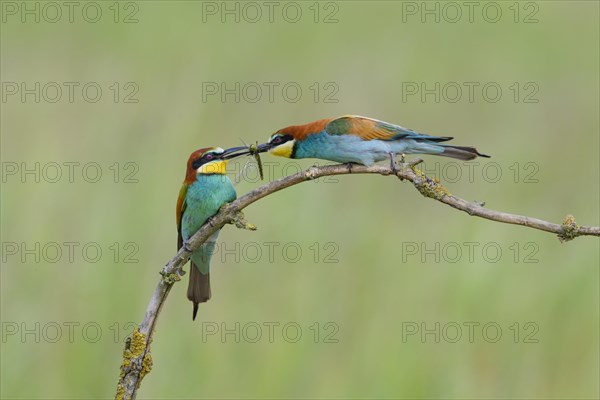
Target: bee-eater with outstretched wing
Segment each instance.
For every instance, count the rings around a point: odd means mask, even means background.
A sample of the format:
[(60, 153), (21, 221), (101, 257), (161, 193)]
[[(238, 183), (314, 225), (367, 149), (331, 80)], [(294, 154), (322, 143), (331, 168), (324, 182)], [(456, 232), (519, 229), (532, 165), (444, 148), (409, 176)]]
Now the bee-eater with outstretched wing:
[[(188, 160), (185, 179), (181, 188), (177, 202), (176, 217), (178, 233), (178, 249), (211, 217), (216, 214), (223, 204), (236, 200), (236, 193), (231, 181), (226, 174), (226, 160), (249, 153), (246, 147), (238, 147), (225, 150), (217, 147), (199, 149), (192, 153)], [(209, 274), (211, 258), (219, 232), (217, 231), (191, 255), (190, 279), (187, 294), (188, 299), (193, 302), (193, 319), (195, 319), (198, 309), (198, 304), (209, 300), (211, 296)]]
[(490, 157), (479, 152), (473, 147), (457, 146), (440, 143), (453, 139), (452, 137), (430, 136), (396, 125), (370, 118), (358, 116), (345, 116), (333, 119), (322, 119), (303, 125), (291, 126), (281, 129), (272, 135), (267, 143), (258, 146), (258, 152), (268, 151), (274, 155), (291, 158), (318, 158), (343, 163), (355, 163), (369, 166), (378, 161), (389, 159), (393, 162), (395, 154), (431, 154), (445, 156), (465, 160), (471, 160), (478, 156)]

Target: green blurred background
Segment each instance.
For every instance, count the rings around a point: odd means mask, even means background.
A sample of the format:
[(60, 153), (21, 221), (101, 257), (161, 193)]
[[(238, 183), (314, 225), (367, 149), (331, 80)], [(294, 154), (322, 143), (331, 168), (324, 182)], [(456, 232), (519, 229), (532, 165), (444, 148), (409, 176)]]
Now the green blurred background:
[[(247, 142), (264, 141), (274, 129), (350, 113), (395, 122), (426, 133), (456, 136), (455, 144), (472, 145), (494, 157), (472, 165), (426, 156), (426, 169), (439, 176), (453, 194), (486, 203), (489, 207), (559, 222), (568, 212), (575, 215), (579, 224), (599, 225), (599, 6), (597, 2), (476, 3), (471, 23), (467, 6), (461, 2), (275, 2), (272, 19), (265, 3), (158, 1), (76, 3), (70, 22), (67, 8), (62, 2), (60, 18), (46, 3), (2, 2), (1, 79), (3, 83), (2, 126), (1, 398), (95, 399), (113, 397), (124, 339), (140, 319), (158, 279), (158, 271), (176, 251), (174, 208), (188, 155), (201, 146), (240, 146), (240, 137)], [(229, 247), (213, 259), (213, 300), (202, 306), (197, 321), (191, 322), (191, 304), (185, 298), (186, 283), (176, 284), (160, 318), (152, 349), (154, 370), (145, 378), (138, 398), (599, 398), (599, 246), (597, 238), (582, 238), (561, 245), (553, 234), (473, 218), (420, 196), (410, 184), (379, 176), (346, 176), (306, 183), (270, 196), (245, 210), (258, 232), (248, 232), (227, 225), (218, 242)], [(314, 164), (313, 159), (288, 164), (265, 154), (269, 180)], [(405, 89), (451, 82), (463, 87), (462, 96), (456, 102), (451, 83), (437, 102), (434, 95), (410, 95)], [(237, 188), (240, 195), (260, 185), (252, 164)], [(240, 82), (239, 102), (232, 93), (223, 99), (206, 91), (224, 82), (230, 89)], [(496, 102), (482, 95), (485, 83), (503, 90)], [(21, 170), (40, 163), (39, 183), (34, 174), (21, 176)], [(229, 164), (233, 178), (247, 160)], [(476, 82), (473, 101), (469, 101), (466, 82)], [(76, 162), (72, 183), (64, 163)], [(72, 102), (64, 82), (76, 82)], [(439, 9), (439, 23), (434, 15), (420, 15), (425, 9)], [(71, 260), (65, 242), (77, 242)], [(21, 97), (22, 83), (35, 92)], [(275, 82), (271, 100), (265, 82)], [(62, 98), (56, 99), (55, 84), (62, 87)], [(103, 95), (91, 102), (99, 85)], [(98, 166), (103, 176), (93, 182)]]

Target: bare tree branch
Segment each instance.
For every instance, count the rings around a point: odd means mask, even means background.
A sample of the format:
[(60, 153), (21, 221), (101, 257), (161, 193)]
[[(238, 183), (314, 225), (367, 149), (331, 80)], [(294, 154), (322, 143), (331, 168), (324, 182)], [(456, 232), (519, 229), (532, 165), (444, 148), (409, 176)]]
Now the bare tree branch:
[(469, 202), (450, 194), (447, 189), (436, 180), (428, 177), (414, 166), (422, 161), (418, 159), (408, 163), (401, 163), (395, 172), (389, 166), (333, 165), (318, 167), (314, 166), (305, 171), (268, 183), (225, 205), (185, 244), (160, 272), (162, 276), (148, 304), (143, 321), (126, 342), (116, 395), (116, 399), (135, 399), (139, 387), (144, 376), (151, 370), (152, 364), (150, 348), (157, 319), (164, 303), (174, 283), (180, 280), (185, 273), (181, 268), (189, 259), (193, 251), (198, 248), (215, 232), (229, 223), (245, 229), (255, 230), (256, 228), (245, 220), (241, 210), (260, 199), (278, 191), (299, 183), (325, 176), (351, 174), (368, 174), (395, 175), (402, 180), (410, 181), (420, 193), (471, 215), (499, 222), (524, 226), (557, 234), (561, 242), (571, 240), (579, 236), (600, 236), (600, 227), (586, 226), (579, 226), (572, 215), (567, 215), (561, 224), (552, 223), (535, 218), (490, 210), (475, 202)]

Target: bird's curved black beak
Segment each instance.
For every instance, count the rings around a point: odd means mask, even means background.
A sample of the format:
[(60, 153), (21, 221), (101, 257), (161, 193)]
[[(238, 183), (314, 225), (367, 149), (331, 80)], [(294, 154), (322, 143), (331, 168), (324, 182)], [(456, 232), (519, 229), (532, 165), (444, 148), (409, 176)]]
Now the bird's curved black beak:
[(242, 146), (240, 147), (234, 147), (226, 149), (221, 155), (221, 158), (225, 160), (235, 158), (239, 156), (251, 154), (248, 146)]

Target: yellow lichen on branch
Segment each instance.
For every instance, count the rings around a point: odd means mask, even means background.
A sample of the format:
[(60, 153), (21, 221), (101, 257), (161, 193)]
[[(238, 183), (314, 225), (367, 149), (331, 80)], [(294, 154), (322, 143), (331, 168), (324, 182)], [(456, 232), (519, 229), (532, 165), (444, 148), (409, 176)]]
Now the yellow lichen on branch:
[(562, 223), (562, 227), (563, 231), (558, 235), (559, 240), (562, 242), (570, 241), (579, 236), (579, 232), (580, 226), (577, 224), (574, 216), (569, 214), (564, 219)]
[[(137, 387), (139, 387), (145, 375), (146, 375), (151, 371), (153, 362), (151, 357), (149, 344), (147, 342), (146, 335), (142, 334), (137, 326), (131, 336), (127, 338), (125, 349), (123, 353), (123, 361), (121, 367), (120, 377), (115, 397), (116, 400), (124, 399), (126, 394), (125, 389), (125, 377), (130, 373), (136, 369), (139, 373), (139, 379), (137, 382)], [(138, 362), (141, 358), (141, 363)]]
[(441, 184), (437, 178), (430, 178), (425, 175), (422, 171), (412, 166), (411, 168), (415, 175), (415, 179), (413, 180), (413, 184), (417, 189), (423, 196), (439, 200), (443, 199), (446, 196), (451, 196), (451, 194), (446, 187)]

